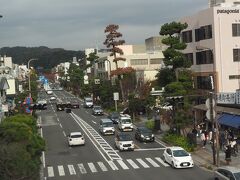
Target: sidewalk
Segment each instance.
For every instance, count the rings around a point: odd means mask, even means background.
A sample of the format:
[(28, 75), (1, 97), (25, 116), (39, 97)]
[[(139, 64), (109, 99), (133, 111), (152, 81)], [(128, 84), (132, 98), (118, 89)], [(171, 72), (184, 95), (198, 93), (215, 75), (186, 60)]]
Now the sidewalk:
[[(197, 139), (197, 146), (196, 151), (195, 151), (192, 153), (191, 154), (194, 161), (195, 165), (205, 168), (209, 170), (213, 170), (217, 167), (214, 165), (213, 164), (213, 155), (211, 145), (209, 142), (206, 144), (205, 148), (202, 148), (201, 141), (199, 137)], [(231, 159), (230, 166), (234, 166), (235, 167), (240, 168), (240, 149), (237, 154), (237, 156), (232, 156)], [(169, 128), (167, 125), (163, 124), (161, 124), (161, 132), (159, 133), (155, 133), (155, 138), (162, 142), (161, 140), (164, 133), (165, 132), (169, 130)], [(220, 166), (224, 166), (226, 165), (225, 156), (225, 152), (224, 152), (220, 150), (219, 153)], [(140, 121), (135, 123), (133, 123), (137, 126), (145, 126), (146, 121), (149, 121), (144, 117), (142, 117)], [(163, 142), (163, 144), (167, 144), (165, 143)]]

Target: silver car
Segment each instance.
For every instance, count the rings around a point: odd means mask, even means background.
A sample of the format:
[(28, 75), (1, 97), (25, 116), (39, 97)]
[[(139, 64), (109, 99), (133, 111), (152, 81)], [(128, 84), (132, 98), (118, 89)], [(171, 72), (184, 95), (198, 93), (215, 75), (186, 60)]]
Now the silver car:
[(235, 167), (228, 166), (225, 166), (217, 168), (214, 172), (214, 180), (240, 180), (240, 169)]
[(93, 106), (92, 113), (94, 115), (103, 115), (103, 108), (102, 110), (101, 106)]

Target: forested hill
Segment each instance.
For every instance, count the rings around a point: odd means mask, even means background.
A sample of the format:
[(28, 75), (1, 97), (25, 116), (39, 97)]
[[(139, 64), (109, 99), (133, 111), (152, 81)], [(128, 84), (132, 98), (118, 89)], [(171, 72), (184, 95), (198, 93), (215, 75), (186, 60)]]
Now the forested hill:
[(0, 55), (2, 56), (6, 55), (7, 56), (12, 57), (13, 63), (18, 64), (23, 64), (27, 65), (28, 60), (32, 58), (36, 58), (39, 60), (32, 63), (31, 62), (31, 66), (37, 67), (41, 67), (45, 69), (50, 69), (60, 63), (65, 62), (72, 62), (73, 57), (77, 57), (77, 59), (83, 58), (84, 56), (84, 52), (82, 51), (76, 51), (66, 50), (59, 48), (53, 48), (53, 49), (46, 47), (42, 46), (40, 47), (4, 47), (0, 49)]

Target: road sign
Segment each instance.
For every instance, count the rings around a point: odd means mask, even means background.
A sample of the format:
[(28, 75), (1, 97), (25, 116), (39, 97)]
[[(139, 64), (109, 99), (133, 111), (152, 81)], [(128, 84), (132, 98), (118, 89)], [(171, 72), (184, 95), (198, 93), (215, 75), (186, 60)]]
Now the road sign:
[[(206, 116), (208, 120), (211, 120), (210, 109), (208, 111), (207, 109)], [(213, 119), (215, 119), (216, 115), (216, 113), (213, 109)]]
[(114, 98), (115, 101), (119, 100), (119, 93), (118, 92), (114, 92), (113, 94)]

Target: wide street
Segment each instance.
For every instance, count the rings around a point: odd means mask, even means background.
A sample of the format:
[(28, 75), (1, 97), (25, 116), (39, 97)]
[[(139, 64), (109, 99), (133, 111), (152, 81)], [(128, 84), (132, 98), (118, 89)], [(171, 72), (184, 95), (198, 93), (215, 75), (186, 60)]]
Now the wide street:
[[(208, 180), (212, 179), (212, 173), (204, 170), (196, 166), (190, 169), (174, 169), (163, 161), (162, 158), (163, 151), (165, 147), (158, 140), (153, 143), (141, 143), (135, 140), (134, 142), (136, 148), (134, 151), (124, 152), (120, 152), (115, 148), (114, 141), (114, 135), (102, 136), (99, 132), (99, 123), (100, 119), (107, 116), (93, 116), (90, 109), (83, 108), (81, 101), (68, 93), (64, 91), (54, 91), (54, 95), (59, 99), (70, 101), (74, 99), (80, 102), (80, 109), (73, 109), (71, 113), (67, 113), (64, 111), (56, 111), (56, 106), (54, 102), (49, 102), (47, 110), (43, 110), (38, 113), (42, 126), (41, 132), (46, 142), (46, 150), (43, 154), (43, 178), (51, 180), (59, 180), (63, 179), (70, 180), (82, 179), (87, 180), (99, 179), (104, 180), (108, 179), (121, 180), (125, 179), (138, 180), (154, 180), (158, 179), (169, 180)], [(79, 131), (83, 133), (86, 141), (85, 146), (69, 147), (67, 141), (67, 136), (69, 132)], [(50, 99), (51, 95), (47, 95), (44, 91), (39, 95), (42, 98)], [(134, 132), (127, 132), (134, 137)]]

